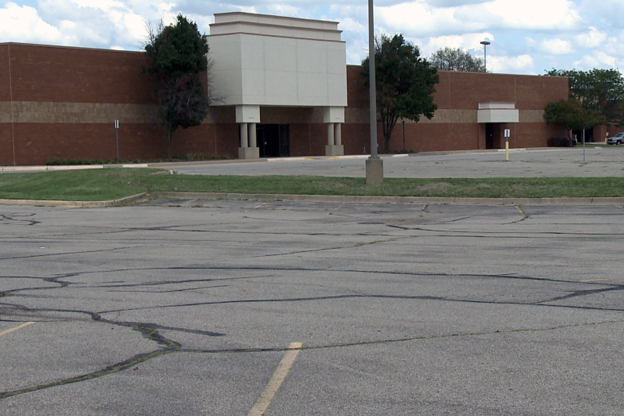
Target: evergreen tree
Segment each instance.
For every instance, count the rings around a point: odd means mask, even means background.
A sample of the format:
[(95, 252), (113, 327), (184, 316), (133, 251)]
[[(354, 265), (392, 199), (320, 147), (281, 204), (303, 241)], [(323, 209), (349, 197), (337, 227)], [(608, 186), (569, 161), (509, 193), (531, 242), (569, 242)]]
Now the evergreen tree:
[(207, 56), (209, 49), (206, 39), (198, 30), (196, 23), (189, 21), (183, 15), (177, 15), (177, 23), (164, 27), (161, 23), (157, 30), (150, 30), (148, 43), (145, 47), (145, 52), (151, 62), (146, 69), (146, 74), (155, 74), (157, 79), (157, 93), (159, 105), (159, 116), (166, 132), (167, 149), (168, 157), (171, 158), (171, 146), (174, 132), (178, 127), (187, 128), (199, 125), (206, 116), (210, 100), (207, 93), (207, 87), (201, 82), (201, 78), (209, 69), (209, 62)]
[[(418, 122), (422, 114), (430, 120), (438, 107), (433, 101), (433, 95), (435, 91), (435, 84), (439, 82), (439, 77), (436, 70), (425, 59), (421, 58), (418, 47), (406, 41), (401, 34), (397, 34), (391, 38), (385, 35), (374, 41), (375, 62), (376, 93), (378, 116), (382, 126), (386, 152), (389, 152), (389, 144), (392, 131), (400, 117)], [(369, 87), (369, 57), (362, 62), (363, 67), (362, 73), (366, 80), (366, 86)]]

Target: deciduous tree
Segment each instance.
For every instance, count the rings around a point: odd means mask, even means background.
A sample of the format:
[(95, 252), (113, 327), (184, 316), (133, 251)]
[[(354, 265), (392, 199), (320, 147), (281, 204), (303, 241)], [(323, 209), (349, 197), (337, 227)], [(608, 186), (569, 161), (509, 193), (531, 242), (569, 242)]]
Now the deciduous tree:
[(198, 30), (196, 23), (190, 21), (178, 14), (176, 23), (165, 27), (162, 23), (154, 30), (150, 30), (148, 42), (145, 47), (145, 52), (151, 62), (146, 69), (146, 74), (155, 74), (157, 81), (157, 88), (156, 92), (159, 103), (159, 116), (166, 132), (166, 136), (168, 157), (171, 158), (171, 147), (174, 131), (179, 127), (186, 128), (199, 125), (207, 115), (207, 110), (210, 103), (207, 88), (201, 81), (201, 76), (206, 74), (210, 67), (207, 55), (209, 49), (206, 39)]
[[(435, 91), (435, 84), (439, 82), (439, 77), (436, 70), (425, 59), (420, 57), (419, 49), (404, 39), (402, 35), (398, 34), (391, 38), (385, 35), (375, 40), (374, 48), (376, 68), (375, 72), (378, 119), (382, 123), (382, 127), (386, 152), (388, 152), (391, 133), (399, 118), (406, 118), (417, 122), (422, 114), (430, 120), (438, 107), (433, 101), (433, 95)], [(366, 80), (366, 86), (369, 87), (369, 57), (362, 62), (363, 67), (362, 73)]]
[(568, 138), (572, 140), (570, 131), (588, 128), (597, 125), (605, 123), (605, 117), (596, 111), (585, 109), (580, 102), (572, 98), (565, 100), (561, 100), (548, 104), (545, 110), (544, 117), (547, 122), (561, 123), (565, 126), (568, 132)]
[(430, 58), (431, 65), (439, 70), (466, 72), (486, 72), (485, 65), (483, 59), (473, 57), (469, 52), (456, 48), (445, 47), (433, 53)]
[(568, 77), (569, 81), (569, 97), (577, 101), (587, 110), (591, 110), (599, 113), (604, 116), (607, 124), (617, 126), (624, 126), (624, 78), (618, 70), (612, 69), (593, 69), (589, 71), (567, 70), (562, 70), (552, 69), (545, 74), (551, 76), (561, 76)]

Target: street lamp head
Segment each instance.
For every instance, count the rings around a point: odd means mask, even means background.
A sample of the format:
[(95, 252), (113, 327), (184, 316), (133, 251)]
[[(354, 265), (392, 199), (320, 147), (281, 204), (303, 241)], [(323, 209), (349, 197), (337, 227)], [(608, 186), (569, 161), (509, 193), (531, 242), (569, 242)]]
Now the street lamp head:
[(485, 45), (486, 46), (491, 44), (492, 43), (488, 40), (484, 40), (480, 42), (481, 45)]

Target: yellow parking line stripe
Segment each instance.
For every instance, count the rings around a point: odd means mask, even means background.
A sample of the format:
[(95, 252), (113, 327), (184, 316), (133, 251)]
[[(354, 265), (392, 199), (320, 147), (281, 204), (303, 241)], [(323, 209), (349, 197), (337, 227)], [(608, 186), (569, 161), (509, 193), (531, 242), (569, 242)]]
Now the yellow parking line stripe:
[(2, 331), (0, 332), (0, 336), (2, 336), (18, 330), (30, 325), (34, 324), (36, 322), (26, 322), (16, 327)]
[(288, 350), (278, 366), (271, 379), (253, 407), (248, 414), (248, 416), (263, 416), (275, 395), (285, 379), (302, 347), (302, 343), (294, 342), (289, 345)]

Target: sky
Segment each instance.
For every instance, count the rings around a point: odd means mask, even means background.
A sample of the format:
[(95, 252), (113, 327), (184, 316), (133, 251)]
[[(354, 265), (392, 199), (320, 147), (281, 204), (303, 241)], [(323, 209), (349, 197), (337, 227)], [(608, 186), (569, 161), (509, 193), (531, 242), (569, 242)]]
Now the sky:
[[(445, 47), (459, 48), (483, 58), (482, 40), (487, 39), (492, 43), (487, 47), (487, 70), (494, 73), (543, 74), (552, 68), (587, 70), (595, 68), (624, 69), (624, 0), (374, 0), (375, 33), (391, 35), (400, 33), (409, 41), (419, 47), (421, 56), (428, 58), (434, 52)], [(348, 64), (359, 64), (368, 52), (368, 3), (364, 0), (232, 0), (231, 4), (212, 0), (25, 0), (0, 2), (0, 42), (16, 42), (139, 51), (143, 49), (147, 35), (146, 25), (162, 21), (168, 25), (180, 13), (197, 23), (201, 33), (209, 34), (215, 13), (238, 11), (313, 19), (336, 21), (346, 43)]]

